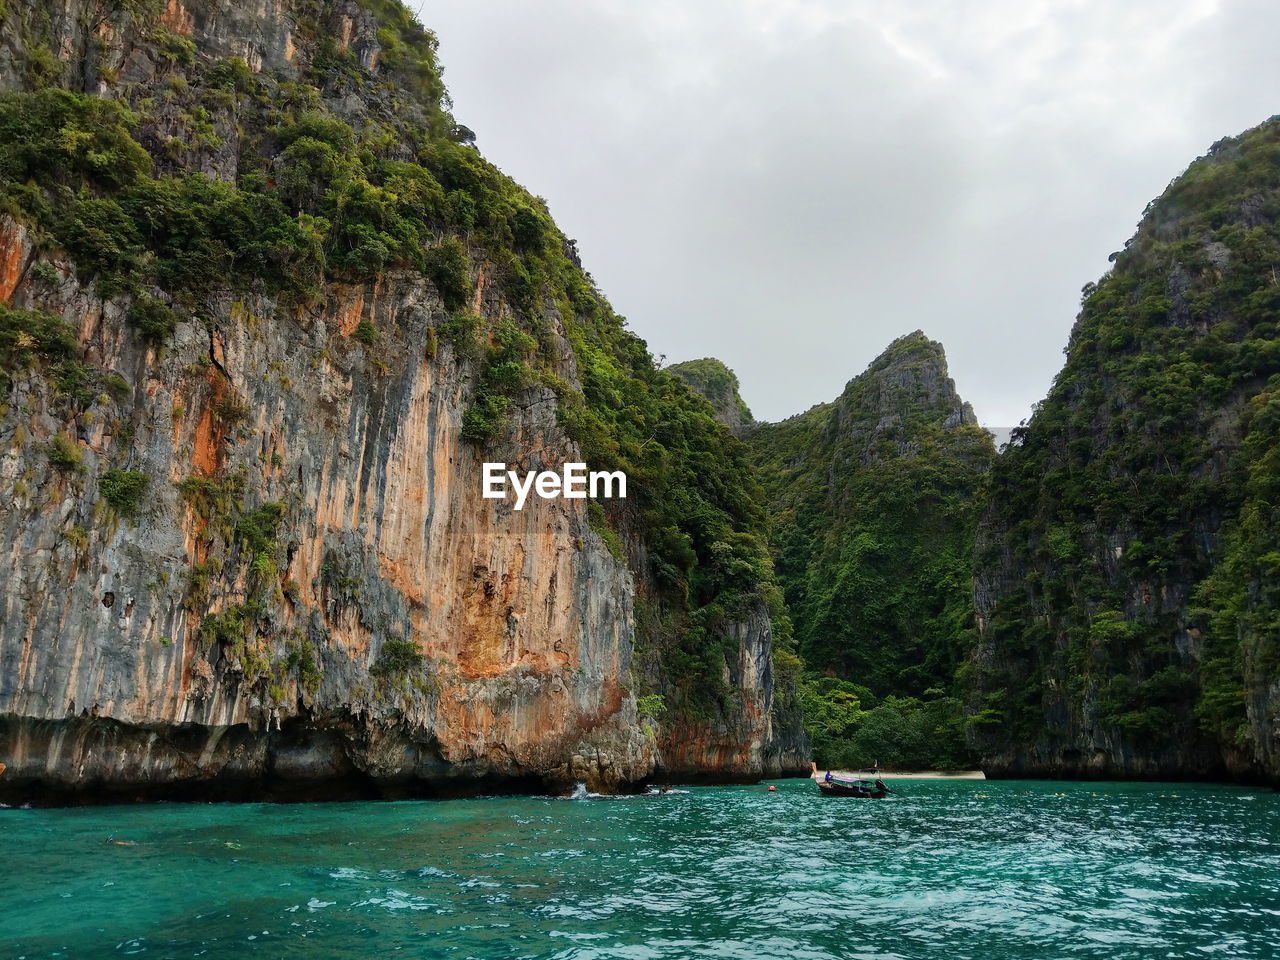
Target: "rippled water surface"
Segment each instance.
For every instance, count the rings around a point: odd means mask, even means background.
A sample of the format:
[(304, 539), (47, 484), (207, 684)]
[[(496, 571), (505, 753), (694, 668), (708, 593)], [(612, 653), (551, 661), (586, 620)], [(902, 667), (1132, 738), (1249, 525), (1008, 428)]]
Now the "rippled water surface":
[(261, 957), (383, 960), (396, 957), (741, 958), (1154, 958), (1202, 956), (1273, 958), (1280, 956), (1280, 796), (1259, 789), (1161, 784), (1066, 784), (1041, 782), (903, 781), (898, 798), (883, 801), (823, 799), (809, 781), (782, 781), (772, 795), (762, 786), (691, 789), (687, 794), (590, 800), (514, 798), (437, 802), (288, 805), (164, 805), (65, 810), (0, 810), (5, 870), (0, 882), (0, 957)]

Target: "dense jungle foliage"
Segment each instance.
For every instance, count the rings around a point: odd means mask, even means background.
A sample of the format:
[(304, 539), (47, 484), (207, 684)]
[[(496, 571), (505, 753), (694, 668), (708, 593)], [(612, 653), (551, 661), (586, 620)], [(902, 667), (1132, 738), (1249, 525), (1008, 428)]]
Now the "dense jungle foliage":
[(1224, 751), (1256, 755), (1274, 749), (1269, 738), (1251, 733), (1245, 705), (1262, 701), (1280, 663), (1280, 508), (1277, 452), (1280, 370), (1280, 122), (1273, 121), (1214, 146), (1149, 206), (1135, 236), (1115, 258), (1114, 270), (1084, 289), (1083, 305), (1053, 390), (993, 469), (977, 563), (981, 612), (987, 617), (987, 653), (975, 663), (973, 676), (984, 723), (975, 728), (984, 746), (995, 751), (1037, 741), (1064, 716), (1089, 717), (1114, 741), (1146, 750), (1209, 742)]
[(964, 712), (953, 679), (976, 639), (971, 594), (972, 560), (978, 489), (995, 453), (990, 435), (974, 423), (948, 381), (942, 346), (917, 333), (899, 339), (847, 386), (840, 399), (780, 423), (759, 425), (748, 436), (768, 499), (776, 564), (800, 651), (810, 670), (803, 687), (807, 722), (820, 764), (859, 767), (877, 761), (892, 766), (957, 767), (974, 763), (963, 739)]
[(738, 377), (721, 361), (714, 358), (703, 358), (668, 365), (665, 369), (683, 380), (693, 389), (706, 398), (720, 415), (721, 420), (739, 424), (750, 424), (754, 421), (751, 411), (740, 395)]
[[(764, 514), (745, 448), (717, 423), (707, 402), (656, 365), (643, 340), (631, 333), (580, 267), (574, 244), (555, 228), (545, 205), (484, 159), (474, 146), (474, 134), (454, 120), (436, 61), (436, 38), (393, 0), (365, 0), (380, 25), (373, 65), (340, 42), (335, 20), (347, 5), (303, 0), (289, 4), (298, 46), (297, 76), (253, 71), (240, 57), (214, 58), (160, 24), (161, 3), (136, 0), (99, 9), (111, 29), (147, 51), (157, 75), (136, 83), (109, 66), (93, 41), (67, 63), (51, 52), (50, 9), (11, 4), (4, 8), (28, 42), (27, 90), (0, 96), (0, 208), (33, 227), (38, 241), (51, 255), (63, 252), (103, 299), (120, 298), (136, 334), (162, 349), (180, 323), (218, 324), (215, 300), (241, 291), (274, 297), (281, 310), (307, 310), (323, 302), (330, 284), (369, 283), (386, 271), (416, 271), (433, 282), (444, 308), (427, 350), (448, 346), (476, 372), (463, 438), (480, 446), (505, 438), (510, 405), (533, 388), (554, 390), (562, 421), (594, 469), (625, 469), (631, 496), (624, 504), (591, 511), (593, 527), (651, 583), (646, 685), (665, 681), (670, 715), (713, 716), (733, 693), (724, 682), (724, 655), (735, 645), (726, 628), (751, 607), (769, 601), (780, 618), (764, 536)], [(61, 381), (81, 376), (72, 333), (54, 318), (8, 310), (0, 314), (1, 387), (12, 371), (43, 365)], [(475, 316), (476, 277), (482, 272), (510, 309), (493, 325)], [(560, 377), (564, 335), (573, 348), (578, 384)], [(365, 321), (351, 337), (370, 346), (386, 333)], [(125, 510), (132, 492), (115, 478), (108, 485)], [(786, 663), (786, 625), (779, 620), (779, 651)], [(253, 512), (258, 504), (229, 507), (232, 517)]]

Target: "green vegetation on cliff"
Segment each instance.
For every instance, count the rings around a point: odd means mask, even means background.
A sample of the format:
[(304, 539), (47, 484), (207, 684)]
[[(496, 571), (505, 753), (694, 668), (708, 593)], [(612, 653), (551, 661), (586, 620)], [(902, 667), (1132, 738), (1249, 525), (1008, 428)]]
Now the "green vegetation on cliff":
[(1214, 146), (1149, 206), (1136, 234), (1100, 282), (1088, 285), (1063, 368), (1043, 403), (992, 472), (978, 555), (977, 590), (984, 639), (971, 671), (981, 723), (973, 731), (982, 748), (1010, 769), (1042, 768), (1107, 774), (1260, 770), (1266, 756), (1275, 773), (1270, 684), (1280, 659), (1277, 629), (1277, 399), (1280, 369), (1280, 122), (1273, 121)]
[(780, 423), (757, 425), (748, 436), (767, 496), (777, 566), (801, 654), (813, 672), (805, 685), (806, 716), (819, 761), (848, 766), (874, 762), (915, 766), (958, 766), (972, 761), (963, 744), (961, 703), (953, 689), (953, 676), (974, 642), (971, 577), (977, 491), (995, 453), (991, 439), (954, 391), (940, 345), (917, 332), (896, 341), (834, 401)]
[[(631, 333), (578, 265), (573, 245), (555, 228), (545, 204), (486, 161), (473, 146), (474, 134), (453, 119), (435, 59), (436, 41), (396, 2), (370, 0), (362, 6), (378, 20), (376, 47), (351, 49), (337, 23), (357, 10), (351, 4), (296, 0), (287, 5), (298, 48), (291, 70), (253, 72), (239, 57), (215, 57), (160, 26), (158, 4), (125, 4), (108, 17), (110, 29), (151, 55), (159, 75), (144, 82), (98, 66), (96, 55), (68, 65), (54, 58), (26, 76), (27, 91), (0, 95), (0, 208), (32, 228), (36, 244), (49, 256), (64, 254), (104, 300), (120, 301), (136, 334), (161, 350), (181, 323), (215, 324), (217, 298), (246, 293), (274, 298), (281, 311), (306, 309), (327, 296), (327, 284), (371, 283), (388, 271), (415, 271), (432, 282), (444, 310), (426, 348), (432, 356), (444, 341), (476, 375), (463, 438), (480, 446), (507, 438), (507, 411), (532, 389), (554, 390), (562, 424), (594, 469), (623, 469), (629, 474), (631, 498), (591, 517), (613, 550), (626, 553), (654, 590), (647, 684), (663, 687), (672, 717), (730, 715), (740, 708), (724, 678), (727, 657), (737, 656), (732, 626), (774, 597), (763, 510), (745, 448), (715, 419), (712, 408), (673, 374), (658, 369), (643, 340)], [(51, 317), (6, 309), (0, 316), (1, 387), (17, 372), (40, 365), (62, 383), (80, 376), (73, 335)], [(31, 49), (49, 50), (55, 41), (51, 20), (34, 9), (7, 9)], [(122, 484), (118, 469), (100, 478), (105, 497), (127, 515), (142, 489)], [(479, 280), (487, 297), (500, 296), (504, 315), (491, 324), (473, 315)], [(372, 348), (384, 333), (365, 320), (351, 338)], [(579, 382), (558, 376), (568, 338)], [(235, 504), (235, 511), (250, 517), (254, 504)]]
[(14, 376), (24, 371), (35, 368), (42, 369), (60, 393), (75, 399), (85, 399), (86, 389), (92, 379), (92, 371), (80, 361), (78, 345), (74, 329), (56, 317), (38, 312), (14, 309), (0, 303), (0, 404), (7, 398)]
[(675, 375), (708, 400), (720, 421), (732, 429), (747, 427), (754, 422), (751, 411), (740, 395), (738, 377), (722, 362), (712, 357), (672, 364), (666, 367), (666, 371)]

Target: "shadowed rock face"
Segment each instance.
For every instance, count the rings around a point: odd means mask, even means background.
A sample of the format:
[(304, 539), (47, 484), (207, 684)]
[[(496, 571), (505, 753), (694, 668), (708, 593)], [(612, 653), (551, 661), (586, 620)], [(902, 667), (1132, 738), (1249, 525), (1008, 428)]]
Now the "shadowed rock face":
[(1063, 370), (1027, 425), (1017, 431), (992, 470), (985, 513), (979, 529), (974, 590), (980, 639), (969, 664), (974, 687), (972, 736), (989, 775), (1150, 779), (1203, 778), (1280, 782), (1279, 581), (1275, 575), (1280, 481), (1280, 361), (1275, 320), (1280, 295), (1275, 266), (1280, 259), (1280, 178), (1275, 161), (1280, 125), (1275, 119), (1217, 144), (1154, 200), (1109, 274), (1086, 288)]
[[(730, 687), (741, 692), (742, 710), (735, 716), (721, 715), (701, 723), (678, 723), (665, 730), (659, 741), (660, 755), (657, 773), (668, 780), (714, 782), (729, 779), (746, 782), (759, 778), (753, 771), (763, 771), (770, 776), (803, 776), (805, 759), (809, 754), (809, 745), (803, 729), (802, 717), (793, 686), (776, 682), (772, 661), (772, 628), (768, 610), (756, 604), (744, 620), (731, 627), (731, 639), (735, 642), (737, 655), (725, 664), (726, 679)], [(744, 736), (744, 731), (761, 730), (766, 734)]]
[[(503, 438), (480, 448), (461, 439), (463, 421), (481, 372), (439, 331), (450, 316), (435, 286), (416, 271), (386, 270), (365, 284), (327, 283), (307, 307), (256, 294), (216, 295), (202, 317), (184, 316), (159, 348), (127, 324), (129, 297), (104, 298), (64, 253), (37, 245), (26, 223), (0, 215), (0, 304), (61, 316), (75, 332), (84, 363), (113, 380), (87, 415), (68, 421), (49, 378), (40, 369), (16, 370), (0, 418), (0, 690), (0, 799), (275, 798), (424, 795), (558, 788), (583, 779), (594, 789), (628, 789), (655, 769), (737, 780), (801, 769), (806, 749), (796, 716), (775, 732), (768, 615), (758, 601), (738, 629), (739, 652), (726, 668), (743, 695), (739, 712), (697, 729), (674, 726), (656, 737), (632, 693), (637, 592), (653, 588), (604, 545), (580, 500), (530, 498), (523, 511), (480, 496), (483, 459), (539, 471), (584, 458), (557, 419), (557, 397), (548, 386), (528, 386), (514, 398)], [(193, 39), (199, 55), (236, 55), (265, 77), (289, 78), (308, 51), (297, 23), (314, 15), (364, 71), (379, 63), (378, 21), (356, 4), (171, 2), (159, 19), (168, 32)], [(92, 63), (78, 59), (89, 9), (74, 0), (54, 21), (55, 44), (89, 89), (112, 94), (103, 78), (157, 86), (166, 63), (139, 30), (107, 34)], [(470, 250), (470, 312), (488, 322), (511, 314), (483, 250)], [(543, 318), (561, 382), (579, 387), (578, 365), (558, 309), (548, 303)], [(109, 505), (100, 482), (108, 468), (148, 477), (133, 518)], [(236, 178), (236, 125), (222, 124), (220, 146), (204, 152), (191, 166), (224, 181)], [(21, 37), (13, 35), (0, 51), (0, 87), (22, 85)], [(352, 117), (377, 112), (379, 101), (347, 92), (328, 104)], [(79, 466), (54, 465), (48, 451), (64, 440), (79, 450)]]

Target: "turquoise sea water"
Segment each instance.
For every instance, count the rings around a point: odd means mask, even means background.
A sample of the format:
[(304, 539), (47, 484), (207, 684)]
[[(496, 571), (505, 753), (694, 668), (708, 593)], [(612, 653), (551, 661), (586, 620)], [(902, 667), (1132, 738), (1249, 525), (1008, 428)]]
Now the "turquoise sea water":
[(58, 810), (0, 810), (5, 869), (0, 881), (0, 956), (4, 958), (369, 958), (919, 958), (1274, 958), (1280, 956), (1280, 796), (1266, 790), (1176, 784), (1071, 784), (1040, 782), (902, 781), (898, 798), (883, 801), (823, 799), (809, 781), (781, 781), (772, 795), (764, 786), (691, 789), (683, 794), (602, 799), (504, 798), (432, 802), (289, 805), (160, 805)]

